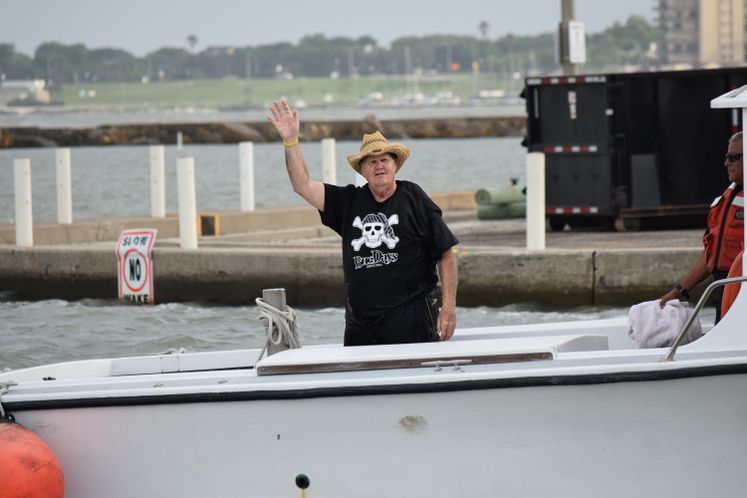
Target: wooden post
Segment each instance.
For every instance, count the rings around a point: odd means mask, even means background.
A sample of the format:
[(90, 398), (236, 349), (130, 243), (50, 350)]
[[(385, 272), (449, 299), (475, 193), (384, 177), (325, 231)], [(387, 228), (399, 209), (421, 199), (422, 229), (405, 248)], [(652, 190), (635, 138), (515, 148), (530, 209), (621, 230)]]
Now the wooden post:
[(575, 20), (575, 0), (561, 0), (561, 16), (560, 37), (559, 42), (561, 46), (560, 48), (562, 71), (563, 75), (575, 75), (577, 71), (577, 65), (567, 60), (562, 60), (563, 57), (569, 57), (570, 53), (568, 31), (568, 22)]

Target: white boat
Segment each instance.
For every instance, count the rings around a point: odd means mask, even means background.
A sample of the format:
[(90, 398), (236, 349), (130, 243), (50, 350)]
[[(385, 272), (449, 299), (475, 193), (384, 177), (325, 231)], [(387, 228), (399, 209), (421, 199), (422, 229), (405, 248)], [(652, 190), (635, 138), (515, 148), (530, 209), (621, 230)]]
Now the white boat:
[(0, 375), (0, 382), (13, 383), (2, 397), (3, 407), (48, 444), (61, 462), (69, 498), (196, 497), (289, 497), (300, 493), (294, 481), (301, 473), (310, 479), (309, 497), (589, 496), (737, 496), (747, 485), (747, 312), (744, 291), (723, 321), (699, 340), (679, 348), (673, 361), (662, 361), (667, 349), (637, 349), (627, 336), (625, 319), (458, 330), (451, 342), (396, 346), (313, 346), (277, 353), (254, 364), (260, 350), (177, 354), (72, 362), (13, 371)]
[(214, 498), (307, 496), (323, 498), (444, 497), (520, 497), (741, 496), (747, 488), (747, 308), (747, 284), (723, 320), (695, 342), (676, 348), (638, 349), (628, 336), (626, 319), (616, 319), (457, 330), (451, 342), (368, 347), (314, 346), (278, 352), (255, 363), (259, 350), (175, 354), (62, 363), (1, 373), (3, 408), (48, 443), (62, 465), (67, 498), (124, 498), (145, 497)]

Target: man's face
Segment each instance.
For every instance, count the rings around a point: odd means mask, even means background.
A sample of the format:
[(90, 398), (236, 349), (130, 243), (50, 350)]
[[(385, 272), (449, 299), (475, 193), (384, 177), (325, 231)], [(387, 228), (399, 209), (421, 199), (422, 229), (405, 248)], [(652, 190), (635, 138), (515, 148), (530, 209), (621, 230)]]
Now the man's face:
[[(737, 140), (728, 144), (727, 157), (724, 164), (727, 170), (729, 181), (734, 182), (743, 186), (743, 159), (742, 155), (743, 151), (743, 140)], [(736, 159), (737, 155), (740, 157), (736, 160), (730, 160), (729, 156)]]
[(394, 185), (395, 181), (395, 176), (397, 165), (395, 160), (390, 153), (368, 156), (362, 160), (360, 164), (361, 168), (360, 173), (367, 181), (370, 186), (377, 187), (388, 187)]

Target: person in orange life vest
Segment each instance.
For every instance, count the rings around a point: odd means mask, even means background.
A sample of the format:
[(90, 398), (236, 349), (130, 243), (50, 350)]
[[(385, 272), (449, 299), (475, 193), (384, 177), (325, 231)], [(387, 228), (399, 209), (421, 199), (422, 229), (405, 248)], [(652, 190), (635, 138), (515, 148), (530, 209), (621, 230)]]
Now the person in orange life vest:
[[(732, 264), (744, 245), (744, 202), (743, 179), (743, 146), (742, 131), (730, 137), (724, 165), (725, 165), (730, 183), (724, 193), (713, 201), (707, 219), (707, 227), (703, 238), (704, 250), (684, 277), (678, 280), (673, 289), (663, 295), (660, 299), (661, 306), (671, 299), (689, 299), (689, 291), (712, 274), (714, 280), (726, 278)], [(721, 319), (721, 302), (723, 291), (722, 287), (715, 290), (713, 294), (717, 297), (716, 324)]]
[[(322, 223), (341, 235), (346, 305), (344, 346), (440, 341), (448, 340), (454, 332), (456, 323), (457, 268), (454, 247), (458, 241), (443, 221), (441, 210), (416, 183), (394, 179), (396, 174), (408, 158), (409, 150), (405, 145), (390, 142), (379, 132), (364, 135), (359, 152), (347, 157), (350, 166), (367, 180), (366, 186), (337, 186), (310, 179), (299, 142), (300, 122), (297, 111), (289, 108), (286, 101), (272, 103), (268, 117), (283, 141), (287, 171), (294, 191), (319, 211)], [(440, 279), (442, 305), (439, 310), (436, 290)]]

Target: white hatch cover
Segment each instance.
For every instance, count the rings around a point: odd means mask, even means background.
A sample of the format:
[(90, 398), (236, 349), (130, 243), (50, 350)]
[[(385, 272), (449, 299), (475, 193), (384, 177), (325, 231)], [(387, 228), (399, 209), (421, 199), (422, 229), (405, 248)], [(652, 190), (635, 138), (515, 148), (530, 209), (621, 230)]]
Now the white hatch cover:
[(354, 347), (311, 347), (288, 350), (265, 358), (256, 365), (257, 375), (292, 374), (429, 367), (455, 365), (467, 365), (548, 360), (553, 360), (558, 352), (608, 349), (607, 337), (602, 335), (567, 335), (520, 338), (478, 340)]

